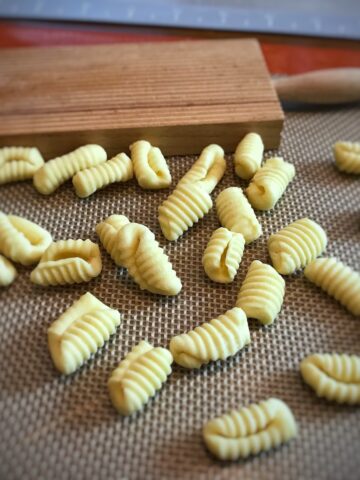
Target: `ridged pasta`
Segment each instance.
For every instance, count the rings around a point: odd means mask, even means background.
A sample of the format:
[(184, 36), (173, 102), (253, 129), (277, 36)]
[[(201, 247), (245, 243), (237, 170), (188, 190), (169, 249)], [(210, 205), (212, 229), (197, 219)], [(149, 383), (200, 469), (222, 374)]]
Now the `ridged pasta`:
[(249, 133), (241, 140), (236, 149), (234, 156), (235, 173), (241, 178), (247, 180), (252, 178), (256, 171), (260, 168), (264, 150), (264, 146), (261, 137), (256, 133)]
[(236, 302), (236, 306), (244, 310), (248, 318), (255, 318), (265, 325), (272, 324), (281, 309), (285, 292), (285, 280), (276, 272), (274, 268), (255, 259), (251, 264), (244, 281), (240, 289)]
[(330, 401), (335, 401), (339, 403), (356, 404), (360, 404), (360, 356), (341, 354), (314, 354), (303, 359), (300, 365), (301, 374), (305, 382), (313, 389), (319, 397), (323, 397)]
[(275, 269), (281, 274), (286, 275), (294, 273), (295, 271), (304, 267), (322, 253), (326, 249), (327, 243), (327, 237), (325, 232), (319, 224), (308, 218), (303, 218), (292, 223), (276, 233), (271, 235), (268, 241), (268, 247), (270, 256)]
[(210, 145), (202, 151), (200, 156), (189, 171), (182, 178), (173, 192), (162, 204), (159, 208), (159, 221), (161, 229), (165, 237), (169, 240), (176, 240), (186, 231), (201, 219), (212, 207), (213, 203), (210, 194), (222, 177), (225, 171), (226, 165), (223, 149), (217, 145)]
[(0, 211), (0, 252), (13, 261), (26, 266), (38, 262), (40, 258), (52, 241), (50, 233), (36, 224), (24, 218), (13, 215), (6, 215)]
[(4, 184), (10, 182), (26, 180), (32, 178), (35, 173), (44, 163), (43, 157), (42, 156), (37, 148), (19, 147), (5, 147), (0, 149), (0, 184)]
[(221, 359), (224, 360), (240, 351), (246, 345), (250, 343), (250, 334), (246, 314), (239, 308), (235, 307), (219, 317), (201, 325), (186, 333), (173, 337), (170, 342), (170, 350), (176, 363), (186, 368), (192, 369), (199, 368), (204, 364)]
[(295, 175), (295, 167), (291, 164), (278, 157), (268, 159), (260, 169), (256, 173), (246, 191), (247, 196), (253, 208), (260, 210), (270, 210), (274, 207), (285, 191), (288, 185), (293, 179)]
[(44, 286), (55, 285), (60, 285), (87, 282), (96, 277), (101, 273), (102, 267), (100, 252), (98, 245), (89, 240), (74, 240), (70, 239), (53, 242), (45, 252), (36, 268), (31, 272), (30, 279), (33, 283)]
[(103, 303), (90, 293), (87, 293), (83, 295), (55, 321), (51, 325), (48, 330), (48, 344), (50, 353), (55, 366), (60, 372), (66, 375), (73, 373), (97, 351), (115, 332), (116, 328), (120, 325), (121, 319), (120, 313), (116, 310), (112, 309)]
[(81, 198), (85, 198), (91, 195), (96, 191), (109, 185), (116, 182), (125, 182), (129, 180), (133, 177), (133, 167), (131, 159), (124, 153), (120, 153), (111, 159), (105, 162), (90, 168), (81, 171), (75, 174), (72, 180), (76, 193)]
[(220, 460), (235, 460), (257, 454), (263, 451), (267, 451), (289, 441), (297, 435), (297, 427), (295, 419), (291, 410), (283, 401), (275, 398), (271, 398), (257, 404), (253, 404), (230, 412), (217, 418), (211, 420), (203, 427), (203, 437), (206, 445), (210, 452)]
[(171, 372), (171, 366), (173, 359), (169, 350), (159, 347), (155, 348), (146, 341), (142, 341), (131, 350), (112, 373), (109, 379), (108, 384), (110, 398), (117, 411), (123, 415), (130, 415), (142, 408), (156, 393), (162, 386)]
[(135, 223), (130, 223), (126, 217), (122, 216), (113, 216), (99, 224), (96, 229), (102, 242), (114, 261), (119, 266), (127, 268), (130, 275), (141, 288), (157, 294), (166, 295), (177, 295), (182, 288), (181, 281), (177, 276), (167, 256), (156, 240), (154, 235), (146, 226)]
[(61, 185), (74, 176), (77, 172), (102, 163), (106, 161), (107, 155), (104, 149), (98, 145), (85, 145), (65, 155), (58, 157), (47, 162), (36, 172), (33, 178), (34, 185), (38, 192), (45, 195), (48, 195), (52, 193)]
[(345, 172), (355, 174), (360, 174), (360, 142), (337, 142), (334, 146), (334, 150), (335, 162), (338, 169)]
[(245, 240), (242, 234), (230, 231), (227, 229), (222, 227), (214, 231), (205, 250), (202, 260), (203, 266), (206, 273), (211, 280), (221, 283), (229, 283), (233, 281), (238, 270), (244, 250)]
[(5, 257), (1, 255), (0, 256), (0, 287), (6, 287), (10, 285), (15, 279), (17, 275), (17, 272), (15, 268), (11, 262)]
[(347, 266), (342, 262), (333, 257), (327, 257), (323, 258), (319, 258), (308, 264), (304, 271), (305, 276), (311, 281), (337, 300), (351, 312), (354, 316), (360, 316), (360, 274)]
[(260, 237), (262, 233), (262, 228), (255, 214), (253, 209), (242, 191), (241, 187), (230, 187), (223, 190), (216, 198), (216, 207), (219, 220), (222, 226), (234, 232), (241, 233), (244, 237), (246, 243), (250, 243)]
[(148, 141), (140, 140), (130, 146), (131, 155), (135, 176), (140, 186), (145, 189), (161, 189), (169, 187), (171, 184), (172, 178), (166, 161), (160, 149), (151, 145)]

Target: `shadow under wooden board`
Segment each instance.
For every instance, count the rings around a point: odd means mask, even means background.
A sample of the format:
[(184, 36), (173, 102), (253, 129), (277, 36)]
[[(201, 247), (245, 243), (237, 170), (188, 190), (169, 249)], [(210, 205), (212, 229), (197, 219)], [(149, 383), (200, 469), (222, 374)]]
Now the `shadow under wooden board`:
[(145, 138), (161, 148), (166, 155), (197, 154), (209, 143), (220, 143), (226, 151), (233, 151), (241, 137), (249, 131), (256, 131), (262, 136), (266, 149), (278, 148), (283, 124), (283, 113), (269, 76), (258, 42), (251, 39), (231, 39), (168, 43), (112, 45), (73, 47), (0, 49), (0, 146), (9, 145), (37, 146), (46, 158), (62, 154), (85, 143), (98, 143), (104, 146), (110, 155), (126, 150), (133, 141)]

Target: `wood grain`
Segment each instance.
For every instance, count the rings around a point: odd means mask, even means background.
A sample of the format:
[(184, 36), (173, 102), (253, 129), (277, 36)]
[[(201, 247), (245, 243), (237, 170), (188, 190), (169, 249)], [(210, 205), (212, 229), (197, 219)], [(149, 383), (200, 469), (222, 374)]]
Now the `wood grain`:
[(179, 154), (198, 153), (207, 143), (218, 142), (228, 151), (232, 151), (243, 134), (251, 130), (260, 133), (264, 138), (266, 148), (277, 148), (284, 117), (271, 82), (257, 40), (207, 40), (190, 42), (133, 44), (77, 47), (6, 49), (0, 51), (0, 145), (36, 145), (48, 157), (63, 153), (87, 141), (100, 143), (112, 154), (127, 149), (131, 142), (143, 137), (162, 148), (165, 154)]

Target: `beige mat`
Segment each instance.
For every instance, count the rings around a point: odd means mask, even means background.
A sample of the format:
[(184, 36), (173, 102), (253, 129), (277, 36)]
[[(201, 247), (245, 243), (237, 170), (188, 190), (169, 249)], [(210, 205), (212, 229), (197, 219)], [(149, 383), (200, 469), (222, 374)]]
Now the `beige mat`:
[[(308, 282), (301, 274), (286, 279), (286, 295), (282, 312), (273, 326), (266, 328), (250, 320), (252, 343), (234, 358), (190, 372), (176, 367), (162, 390), (141, 413), (129, 418), (118, 417), (109, 401), (106, 385), (109, 374), (128, 350), (143, 338), (156, 345), (167, 346), (171, 337), (214, 317), (234, 306), (238, 290), (252, 259), (268, 260), (266, 242), (269, 234), (297, 218), (308, 216), (319, 222), (327, 231), (329, 238), (328, 254), (336, 255), (356, 269), (360, 269), (359, 230), (360, 179), (337, 172), (333, 165), (331, 146), (337, 139), (360, 140), (360, 109), (350, 109), (288, 114), (280, 154), (296, 165), (297, 177), (273, 213), (259, 214), (265, 235), (246, 248), (240, 271), (232, 285), (223, 286), (213, 283), (205, 276), (201, 264), (201, 256), (212, 231), (219, 226), (214, 210), (176, 243), (168, 243), (162, 236), (157, 221), (157, 207), (169, 192), (144, 192), (133, 182), (111, 186), (87, 200), (78, 200), (70, 182), (51, 197), (40, 196), (29, 183), (0, 187), (0, 210), (27, 217), (48, 229), (56, 239), (79, 238), (97, 240), (94, 228), (97, 222), (113, 213), (120, 213), (149, 226), (166, 249), (183, 283), (183, 290), (177, 298), (165, 298), (142, 292), (122, 269), (117, 269), (103, 250), (103, 275), (86, 285), (40, 289), (29, 282), (29, 269), (19, 268), (20, 274), (13, 286), (0, 292), (0, 479), (237, 479), (358, 479), (360, 468), (360, 408), (337, 405), (318, 399), (302, 381), (298, 369), (299, 361), (310, 352), (343, 352), (360, 354), (360, 323), (334, 301)], [(202, 443), (201, 428), (205, 421), (234, 407), (261, 400), (275, 395), (289, 404), (299, 424), (299, 438), (282, 448), (244, 462), (220, 463), (208, 454)], [(77, 373), (67, 378), (60, 377), (53, 367), (47, 350), (46, 331), (52, 321), (87, 290), (123, 314), (122, 325), (109, 343)], [(170, 164), (175, 182), (190, 167), (192, 158), (171, 159)], [(228, 171), (212, 197), (228, 185), (246, 185), (235, 177), (230, 160)]]

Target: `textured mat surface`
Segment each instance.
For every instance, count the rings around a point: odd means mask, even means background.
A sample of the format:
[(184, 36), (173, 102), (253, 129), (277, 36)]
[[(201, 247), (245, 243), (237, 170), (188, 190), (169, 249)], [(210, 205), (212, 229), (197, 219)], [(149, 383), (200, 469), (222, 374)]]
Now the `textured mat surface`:
[[(77, 199), (69, 182), (48, 199), (40, 195), (27, 183), (0, 187), (0, 209), (24, 216), (49, 229), (55, 239), (78, 238), (97, 240), (94, 227), (102, 219), (113, 213), (121, 213), (150, 227), (164, 246), (183, 282), (183, 290), (177, 298), (164, 298), (140, 291), (124, 270), (117, 269), (103, 250), (103, 274), (88, 284), (42, 289), (30, 284), (29, 269), (19, 267), (19, 277), (11, 287), (0, 292), (0, 478), (5, 479), (167, 479), (231, 479), (236, 478), (269, 479), (358, 479), (360, 464), (360, 409), (337, 405), (318, 399), (299, 377), (298, 364), (305, 355), (314, 352), (342, 352), (360, 354), (360, 322), (299, 274), (286, 279), (286, 295), (282, 312), (272, 327), (265, 328), (250, 319), (252, 343), (234, 358), (189, 372), (176, 367), (162, 390), (141, 413), (129, 418), (119, 417), (110, 404), (106, 384), (109, 374), (130, 348), (142, 339), (147, 339), (155, 345), (167, 346), (171, 337), (214, 317), (234, 306), (238, 289), (252, 260), (268, 261), (266, 241), (270, 233), (303, 216), (309, 216), (324, 226), (329, 238), (328, 253), (337, 256), (356, 269), (360, 268), (359, 242), (360, 179), (337, 172), (333, 165), (331, 146), (338, 139), (360, 140), (360, 108), (288, 114), (280, 154), (296, 165), (297, 177), (273, 212), (259, 214), (264, 233), (260, 239), (246, 248), (240, 270), (233, 284), (224, 286), (213, 283), (205, 276), (201, 264), (201, 257), (211, 233), (218, 225), (214, 208), (207, 216), (176, 243), (169, 243), (162, 236), (157, 221), (157, 207), (169, 192), (144, 192), (133, 182), (111, 186), (85, 201)], [(282, 448), (246, 461), (221, 464), (208, 454), (202, 443), (201, 428), (205, 421), (232, 408), (269, 397), (276, 396), (289, 403), (299, 424), (299, 437)], [(64, 379), (55, 372), (48, 353), (46, 331), (52, 321), (86, 291), (90, 291), (101, 300), (122, 312), (122, 325), (108, 344), (76, 374)], [(169, 161), (175, 184), (194, 159), (182, 158)], [(228, 185), (246, 185), (235, 177), (229, 158), (229, 169), (212, 197)]]

